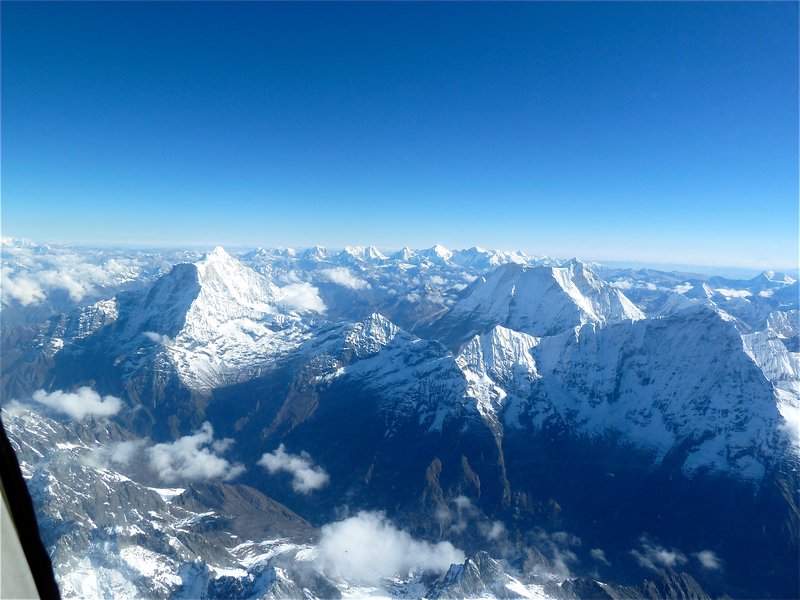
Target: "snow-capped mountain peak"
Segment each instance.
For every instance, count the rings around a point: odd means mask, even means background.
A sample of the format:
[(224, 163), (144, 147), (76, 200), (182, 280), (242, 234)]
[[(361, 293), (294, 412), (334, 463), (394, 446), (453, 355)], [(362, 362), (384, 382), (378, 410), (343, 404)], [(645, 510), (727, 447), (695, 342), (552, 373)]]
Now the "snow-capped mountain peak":
[(399, 333), (400, 329), (379, 313), (373, 313), (363, 321), (355, 324), (345, 339), (345, 348), (351, 350), (359, 357), (374, 354), (390, 344)]
[(317, 262), (324, 261), (328, 259), (330, 255), (325, 247), (317, 245), (312, 248), (307, 249), (303, 254), (303, 258), (310, 261)]
[(535, 336), (551, 335), (588, 322), (599, 323), (642, 319), (645, 315), (620, 290), (602, 281), (583, 263), (574, 259), (562, 266), (525, 266), (514, 263), (505, 264), (477, 280), (445, 318), (446, 321), (471, 322), (481, 331), (499, 324)]
[(440, 244), (436, 244), (430, 249), (430, 253), (433, 257), (434, 255), (447, 262), (453, 256), (453, 252), (448, 249)]
[(392, 253), (392, 258), (398, 260), (405, 262), (409, 261), (409, 260), (415, 256), (415, 251), (408, 247), (409, 246), (404, 246), (402, 249), (393, 254)]
[(374, 246), (370, 245), (371, 246), (346, 246), (342, 252), (342, 255), (351, 259), (359, 261), (379, 261), (386, 260), (387, 257), (383, 254)]

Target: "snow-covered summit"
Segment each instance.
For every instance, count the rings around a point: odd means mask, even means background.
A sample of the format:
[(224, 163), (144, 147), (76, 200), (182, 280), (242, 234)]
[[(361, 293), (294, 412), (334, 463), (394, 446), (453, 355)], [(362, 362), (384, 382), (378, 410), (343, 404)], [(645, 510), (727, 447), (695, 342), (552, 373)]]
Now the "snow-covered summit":
[(538, 336), (552, 335), (583, 323), (604, 323), (645, 318), (643, 312), (628, 299), (621, 290), (602, 281), (582, 262), (573, 260), (562, 266), (526, 266), (514, 263), (502, 265), (491, 273), (478, 279), (453, 308), (448, 318), (452, 320), (469, 320), (481, 326), (489, 327), (500, 324), (515, 330)]
[(383, 261), (388, 258), (374, 246), (370, 245), (371, 246), (348, 246), (344, 248), (341, 255), (346, 259), (352, 261)]
[(345, 338), (345, 348), (360, 357), (375, 354), (392, 342), (400, 330), (387, 319), (378, 313), (372, 313), (367, 319), (354, 325)]

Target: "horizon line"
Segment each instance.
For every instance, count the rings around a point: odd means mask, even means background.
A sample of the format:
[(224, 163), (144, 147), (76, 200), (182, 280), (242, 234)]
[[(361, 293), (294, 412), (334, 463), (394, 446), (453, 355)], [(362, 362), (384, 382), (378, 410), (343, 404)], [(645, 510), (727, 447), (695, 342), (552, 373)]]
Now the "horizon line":
[(618, 268), (652, 268), (666, 272), (679, 272), (683, 269), (698, 269), (697, 274), (709, 274), (703, 270), (731, 270), (758, 274), (769, 271), (800, 275), (800, 264), (793, 266), (772, 266), (768, 267), (733, 264), (694, 263), (624, 258), (601, 258), (576, 255), (569, 256), (516, 249), (493, 248), (474, 244), (459, 248), (451, 248), (437, 242), (427, 246), (413, 247), (409, 245), (399, 246), (371, 244), (328, 245), (320, 244), (290, 246), (249, 243), (169, 242), (171, 243), (142, 241), (126, 242), (86, 242), (42, 241), (20, 236), (1, 235), (1, 241), (26, 241), (36, 245), (46, 245), (80, 249), (108, 250), (108, 249), (153, 251), (162, 250), (191, 250), (205, 252), (210, 251), (217, 247), (239, 251), (252, 251), (260, 248), (267, 250), (308, 250), (316, 247), (342, 252), (347, 248), (366, 248), (371, 246), (384, 253), (394, 253), (406, 248), (416, 251), (429, 250), (437, 246), (441, 246), (451, 252), (461, 252), (474, 249), (522, 254), (531, 259), (550, 259), (558, 261), (567, 261), (575, 259), (585, 263)]

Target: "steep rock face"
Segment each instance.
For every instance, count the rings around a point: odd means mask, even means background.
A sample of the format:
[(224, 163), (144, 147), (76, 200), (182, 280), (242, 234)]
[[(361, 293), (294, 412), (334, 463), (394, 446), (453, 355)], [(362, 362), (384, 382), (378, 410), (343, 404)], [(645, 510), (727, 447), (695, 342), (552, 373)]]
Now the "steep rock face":
[(510, 402), (509, 395), (515, 398), (517, 406), (531, 397), (534, 382), (540, 377), (533, 356), (533, 349), (539, 343), (538, 339), (497, 325), (489, 333), (476, 336), (463, 346), (456, 359), (468, 383), (467, 393), (475, 402), (483, 418), (492, 428), (498, 436), (502, 436), (501, 410)]
[[(218, 247), (199, 263), (176, 267), (195, 274), (197, 285), (188, 288), (197, 291), (186, 309), (179, 302), (181, 309), (166, 329), (152, 329), (144, 332), (144, 325), (133, 320), (130, 324), (133, 332), (158, 334), (147, 336), (152, 342), (163, 344), (165, 352), (185, 385), (194, 390), (209, 390), (224, 383), (231, 383), (254, 376), (277, 355), (295, 346), (302, 338), (302, 329), (297, 316), (309, 310), (294, 302), (285, 290), (276, 286), (226, 253)], [(187, 287), (182, 277), (175, 288)], [(303, 291), (313, 295), (311, 289)]]
[[(417, 520), (425, 530), (440, 528), (430, 517), (437, 505), (463, 493), (480, 496), (490, 503), (502, 503), (507, 492), (499, 446), (472, 399), (466, 394), (467, 382), (451, 354), (437, 342), (425, 341), (399, 329), (377, 313), (363, 321), (352, 325), (333, 326), (297, 350), (296, 361), (282, 372), (216, 394), (209, 407), (209, 416), (223, 427), (236, 423), (237, 436), (259, 441), (250, 452), (266, 452), (283, 442), (291, 452), (308, 451), (330, 474), (330, 484), (325, 493), (293, 500), (310, 514), (327, 515), (339, 502), (364, 503), (370, 508), (389, 502)], [(255, 473), (247, 476), (277, 498), (288, 500), (293, 495), (284, 482)], [(277, 402), (264, 402), (256, 407), (244, 398), (272, 396)], [(430, 514), (417, 514), (421, 497), (430, 507)]]
[(451, 566), (447, 573), (442, 576), (430, 587), (424, 597), (432, 599), (480, 598), (484, 597), (501, 599), (522, 598), (538, 598), (543, 600), (554, 596), (545, 595), (544, 586), (525, 586), (517, 579), (507, 574), (500, 563), (492, 558), (485, 552), (480, 552), (466, 560), (463, 564)]
[(463, 295), (438, 325), (448, 343), (457, 343), (476, 333), (482, 333), (497, 325), (535, 336), (549, 336), (586, 323), (601, 323), (640, 319), (645, 316), (620, 290), (599, 280), (586, 265), (578, 261), (572, 261), (563, 266), (548, 266), (528, 267), (513, 263), (501, 266), (487, 276), (479, 278)]
[(53, 359), (57, 384), (69, 387), (93, 380), (107, 380), (111, 374), (137, 390), (129, 392), (138, 397), (160, 397), (173, 380), (193, 393), (206, 394), (213, 388), (256, 377), (279, 357), (294, 348), (307, 338), (321, 305), (314, 287), (307, 285), (280, 288), (218, 248), (196, 264), (178, 264), (148, 289), (140, 292), (120, 294), (117, 298), (82, 309), (47, 326), (30, 344), (28, 359), (34, 369), (40, 368), (30, 358), (44, 352)]
[(743, 350), (741, 340), (734, 326), (713, 311), (700, 307), (676, 313), (673, 317), (602, 327), (587, 325), (574, 331), (541, 341), (532, 352), (542, 378), (535, 400), (511, 414), (524, 413), (535, 424), (554, 417), (571, 429), (592, 436), (617, 435), (634, 446), (653, 454), (656, 464), (680, 447), (684, 471), (690, 475), (698, 469), (731, 473), (738, 477), (759, 481), (785, 447), (785, 437), (779, 433), (783, 419), (778, 410), (773, 388)]
[[(200, 587), (212, 591), (225, 584), (225, 574), (242, 586), (255, 576), (248, 573), (248, 567), (277, 553), (298, 550), (315, 537), (316, 531), (297, 515), (252, 488), (215, 482), (189, 484), (179, 488), (163, 488), (140, 473), (133, 479), (119, 472), (120, 467), (136, 472), (136, 465), (124, 465), (111, 459), (116, 443), (131, 441), (119, 427), (98, 422), (62, 423), (30, 411), (3, 412), (3, 419), (33, 496), (44, 540), (51, 554), (63, 597), (135, 597), (164, 598), (177, 596), (199, 582), (189, 577), (195, 568), (207, 574)], [(251, 552), (256, 541), (261, 544), (260, 552)], [(187, 597), (208, 597), (203, 592)]]
[(662, 569), (655, 579), (649, 579), (638, 586), (622, 586), (584, 579), (567, 580), (561, 587), (563, 598), (573, 600), (711, 600), (711, 598), (695, 580), (689, 574)]
[[(772, 372), (776, 382), (780, 377), (788, 393), (796, 394), (795, 356), (774, 339), (758, 342), (764, 335), (745, 336), (745, 348), (734, 324), (706, 307), (696, 306), (663, 318), (598, 326), (591, 323), (554, 337), (536, 338), (498, 326), (464, 345), (456, 360), (469, 383), (469, 393), (483, 414), (506, 428), (536, 429), (556, 425), (576, 434), (601, 439), (613, 437), (651, 457), (651, 464), (658, 465), (669, 455), (673, 461), (681, 457), (682, 467), (689, 476), (699, 469), (723, 473), (757, 482), (786, 451), (784, 404), (795, 406), (780, 396), (762, 373)], [(759, 343), (768, 345), (757, 353), (776, 364), (759, 366), (747, 344), (753, 347)]]

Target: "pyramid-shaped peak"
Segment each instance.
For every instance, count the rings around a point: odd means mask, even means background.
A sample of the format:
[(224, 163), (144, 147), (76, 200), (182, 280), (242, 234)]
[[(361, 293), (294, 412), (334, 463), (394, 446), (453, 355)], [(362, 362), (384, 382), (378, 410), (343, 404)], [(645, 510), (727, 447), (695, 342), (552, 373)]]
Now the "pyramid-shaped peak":
[(405, 261), (410, 259), (415, 256), (415, 252), (409, 246), (404, 246), (402, 249), (396, 252), (392, 256), (392, 258)]
[(378, 312), (373, 312), (363, 321), (356, 323), (346, 338), (346, 346), (352, 350), (359, 356), (375, 353), (392, 342), (401, 330)]
[(372, 259), (377, 259), (381, 260), (387, 258), (378, 248), (373, 245), (368, 245), (365, 250), (365, 257)]
[(229, 254), (222, 246), (216, 246), (213, 250), (207, 253), (200, 262), (202, 263), (221, 262), (227, 262), (236, 261), (236, 259)]
[(444, 259), (449, 259), (453, 253), (447, 248), (440, 244), (435, 244), (431, 249), (432, 253), (433, 253), (440, 257)]

